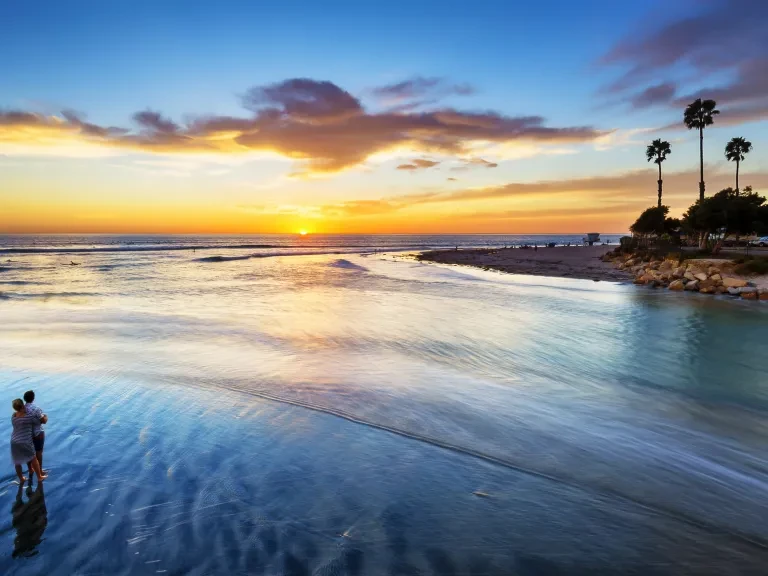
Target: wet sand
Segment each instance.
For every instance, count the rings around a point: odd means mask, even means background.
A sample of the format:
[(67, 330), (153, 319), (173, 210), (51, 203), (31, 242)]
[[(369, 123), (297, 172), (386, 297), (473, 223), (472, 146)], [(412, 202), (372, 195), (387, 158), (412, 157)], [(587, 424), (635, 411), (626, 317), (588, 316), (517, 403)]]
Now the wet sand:
[(417, 258), (422, 261), (429, 261), (444, 264), (464, 265), (501, 271), (507, 273), (610, 281), (625, 281), (632, 277), (627, 272), (615, 269), (612, 264), (600, 260), (601, 256), (614, 249), (615, 245), (601, 245), (599, 246), (579, 246), (530, 249), (511, 248), (493, 249), (470, 249), (431, 251), (420, 254)]

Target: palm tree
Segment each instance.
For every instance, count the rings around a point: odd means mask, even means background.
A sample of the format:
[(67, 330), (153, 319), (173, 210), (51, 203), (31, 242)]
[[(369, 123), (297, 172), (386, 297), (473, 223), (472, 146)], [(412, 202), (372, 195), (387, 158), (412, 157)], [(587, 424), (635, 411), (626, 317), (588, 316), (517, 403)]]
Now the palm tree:
[(733, 137), (728, 143), (725, 148), (725, 155), (728, 160), (736, 162), (736, 195), (739, 196), (739, 168), (740, 162), (744, 160), (746, 154), (752, 150), (752, 143), (746, 140), (742, 137)]
[(669, 142), (656, 139), (646, 148), (646, 153), (647, 161), (652, 161), (657, 164), (659, 168), (658, 191), (658, 207), (661, 208), (662, 204), (662, 175), (661, 166), (662, 162), (666, 160), (667, 155), (672, 153)]
[(704, 181), (703, 156), (703, 131), (705, 127), (714, 124), (713, 116), (719, 114), (719, 110), (715, 109), (716, 103), (714, 100), (703, 100), (699, 98), (687, 106), (684, 113), (684, 122), (688, 129), (698, 129), (700, 134), (700, 181), (699, 186), (700, 196), (700, 200), (704, 200), (705, 185)]

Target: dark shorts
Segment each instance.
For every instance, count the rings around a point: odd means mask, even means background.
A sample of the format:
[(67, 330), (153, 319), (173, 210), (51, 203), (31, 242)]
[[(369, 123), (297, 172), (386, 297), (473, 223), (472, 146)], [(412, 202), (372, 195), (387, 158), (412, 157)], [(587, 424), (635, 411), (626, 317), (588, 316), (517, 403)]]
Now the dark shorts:
[(41, 432), (38, 436), (34, 436), (33, 439), (34, 447), (36, 452), (43, 452), (45, 440), (45, 433)]

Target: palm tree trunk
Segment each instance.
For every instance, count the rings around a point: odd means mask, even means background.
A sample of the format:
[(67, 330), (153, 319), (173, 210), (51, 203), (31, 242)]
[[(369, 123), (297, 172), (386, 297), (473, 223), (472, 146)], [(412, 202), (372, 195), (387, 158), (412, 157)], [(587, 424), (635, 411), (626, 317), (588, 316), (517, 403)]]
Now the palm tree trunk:
[(739, 166), (740, 162), (737, 158), (736, 165), (736, 196), (740, 195), (739, 194)]
[(700, 199), (702, 202), (704, 198), (705, 186), (704, 182), (703, 159), (703, 126), (700, 126), (700, 182), (699, 186), (700, 192)]
[(659, 163), (659, 169), (658, 190), (658, 207), (661, 208), (662, 204), (662, 178), (661, 163)]

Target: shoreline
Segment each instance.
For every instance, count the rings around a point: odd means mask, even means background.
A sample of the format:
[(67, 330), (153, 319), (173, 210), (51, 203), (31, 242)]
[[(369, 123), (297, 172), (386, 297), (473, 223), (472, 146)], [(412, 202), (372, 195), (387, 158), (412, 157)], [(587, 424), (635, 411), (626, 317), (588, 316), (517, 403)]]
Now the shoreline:
[(415, 256), (417, 260), (436, 263), (469, 266), (490, 270), (497, 270), (505, 273), (618, 282), (630, 282), (633, 277), (629, 272), (617, 269), (612, 263), (604, 262), (601, 258), (614, 249), (616, 245), (598, 245), (594, 246), (559, 246), (551, 248), (528, 249), (516, 248), (440, 250), (425, 251)]

